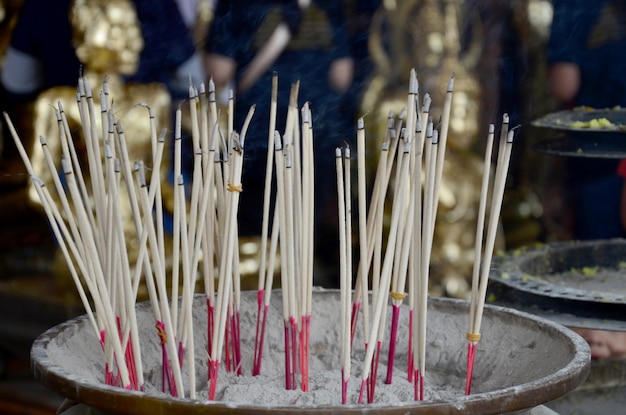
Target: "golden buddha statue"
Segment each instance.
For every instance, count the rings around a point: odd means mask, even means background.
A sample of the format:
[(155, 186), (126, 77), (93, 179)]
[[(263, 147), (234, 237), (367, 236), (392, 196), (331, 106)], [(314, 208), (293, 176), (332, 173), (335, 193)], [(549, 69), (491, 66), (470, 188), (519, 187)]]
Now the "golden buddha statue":
[[(105, 85), (110, 92), (111, 109), (117, 122), (122, 123), (127, 142), (129, 160), (151, 160), (152, 149), (150, 141), (150, 118), (146, 105), (151, 109), (160, 128), (170, 126), (171, 98), (166, 86), (156, 83), (146, 84), (126, 83), (122, 77), (136, 73), (143, 44), (140, 25), (132, 2), (128, 0), (74, 0), (69, 16), (73, 31), (73, 43), (77, 56), (84, 67), (84, 76), (93, 90), (94, 105), (100, 105), (99, 93)], [(53, 190), (51, 173), (48, 168), (39, 138), (43, 136), (54, 160), (60, 166), (62, 150), (55, 112), (61, 107), (66, 115), (74, 143), (79, 152), (79, 158), (85, 167), (84, 175), (88, 182), (85, 146), (77, 100), (77, 88), (58, 86), (46, 90), (39, 95), (33, 105), (32, 126), (33, 135), (30, 157), (36, 174)], [(134, 227), (129, 204), (124, 197), (121, 201), (126, 240), (130, 259), (137, 252), (138, 238)], [(56, 263), (58, 276), (66, 275), (64, 261), (59, 253)], [(29, 197), (34, 201), (38, 201), (35, 189), (29, 186)], [(99, 113), (97, 117), (98, 131), (102, 131)], [(167, 166), (170, 159), (164, 156), (163, 166)], [(167, 173), (167, 168), (161, 169), (163, 178)], [(99, 137), (101, 143), (107, 138)]]
[[(167, 89), (161, 84), (141, 84), (125, 83), (122, 76), (136, 73), (139, 61), (139, 55), (143, 47), (143, 40), (139, 23), (133, 4), (127, 0), (74, 0), (69, 16), (73, 31), (73, 42), (78, 58), (84, 66), (84, 75), (94, 89), (103, 85), (105, 79), (112, 98), (115, 119), (123, 123), (124, 132), (128, 140), (129, 155), (131, 160), (145, 159), (151, 154), (150, 137), (150, 121), (146, 107), (137, 104), (148, 103), (158, 121), (163, 126), (169, 126), (171, 100)], [(77, 89), (70, 87), (60, 86), (46, 90), (38, 96), (33, 109), (33, 132), (38, 136), (33, 138), (33, 144), (30, 157), (36, 172), (44, 182), (50, 183), (50, 175), (38, 137), (43, 136), (55, 161), (60, 161), (61, 151), (55, 110), (61, 105), (68, 120), (75, 141), (80, 145), (81, 137), (79, 133), (81, 122), (77, 102)], [(98, 93), (94, 91), (94, 102), (99, 105)]]
[[(475, 70), (482, 48), (480, 36), (476, 36), (468, 49), (461, 54), (460, 30), (461, 20), (470, 17), (460, 15), (462, 1), (456, 0), (416, 0), (400, 1), (388, 0), (374, 17), (369, 46), (372, 59), (375, 65), (375, 73), (364, 93), (361, 106), (363, 111), (370, 113), (366, 119), (371, 126), (369, 137), (382, 137), (389, 110), (399, 113), (406, 105), (406, 87), (411, 68), (415, 68), (418, 77), (420, 95), (430, 94), (432, 101), (430, 112), (436, 124), (442, 111), (446, 89), (450, 77), (454, 74), (454, 86), (446, 154), (432, 253), (431, 293), (460, 297), (467, 297), (474, 258), (474, 242), (483, 164), (482, 145), (482, 138), (478, 136), (479, 130), (481, 91)], [(480, 25), (474, 22), (476, 34), (480, 34)]]

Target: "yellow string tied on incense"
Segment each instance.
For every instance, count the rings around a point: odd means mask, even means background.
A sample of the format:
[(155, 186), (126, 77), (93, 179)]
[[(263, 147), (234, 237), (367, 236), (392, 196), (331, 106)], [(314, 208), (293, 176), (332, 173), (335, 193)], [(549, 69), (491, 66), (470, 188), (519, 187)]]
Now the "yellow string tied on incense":
[(228, 182), (227, 186), (227, 190), (231, 192), (242, 192), (242, 185), (241, 183), (237, 185), (234, 184), (230, 182)]
[(163, 345), (167, 343), (167, 334), (165, 333), (164, 326), (160, 324), (156, 324), (155, 326), (157, 330), (159, 339), (160, 337), (160, 345)]
[(390, 294), (392, 298), (392, 299), (397, 300), (405, 300), (403, 299), (407, 296), (406, 295), (405, 293), (395, 292), (391, 292)]
[(479, 342), (481, 335), (480, 333), (467, 333), (466, 338), (467, 336), (468, 341), (475, 343)]

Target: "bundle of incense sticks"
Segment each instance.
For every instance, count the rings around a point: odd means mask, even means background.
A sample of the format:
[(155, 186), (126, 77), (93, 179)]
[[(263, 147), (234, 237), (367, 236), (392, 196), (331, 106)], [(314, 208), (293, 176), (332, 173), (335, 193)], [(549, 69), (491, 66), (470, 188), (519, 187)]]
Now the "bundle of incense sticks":
[[(454, 83), (454, 75), (450, 78), (445, 95), (439, 128), (435, 129), (430, 113), (431, 97), (424, 93), (421, 110), (416, 73), (413, 69), (410, 73), (407, 105), (396, 119), (390, 112), (386, 133), (382, 143), (368, 210), (365, 205), (364, 170), (361, 166), (361, 156), (365, 153), (363, 119), (358, 119), (357, 130), (358, 159), (359, 241), (360, 256), (350, 319), (350, 333), (347, 337), (342, 324), (343, 344), (351, 344), (357, 325), (358, 315), (361, 310), (366, 351), (362, 372), (362, 381), (357, 401), (361, 404), (367, 395), (367, 402), (374, 402), (377, 372), (389, 300), (392, 312), (385, 383), (392, 384), (401, 307), (408, 293), (409, 318), (408, 331), (408, 380), (414, 383), (414, 399), (424, 400), (426, 349), (426, 320), (430, 261), (443, 169)], [(508, 118), (505, 117), (490, 215), (490, 227), (487, 235), (480, 281), (475, 267), (471, 313), (470, 342), (468, 361), (468, 394), (474, 357), (486, 290), (486, 281), (489, 269), (511, 150), (512, 133), (508, 133)], [(343, 195), (349, 191), (347, 173), (339, 168), (339, 148), (337, 154), (338, 192), (340, 229), (349, 230), (351, 208)], [(351, 287), (350, 248), (345, 248), (340, 238), (340, 277), (343, 302)], [(342, 382), (343, 402), (348, 402), (349, 361), (342, 364)], [(383, 236), (383, 213), (387, 199), (391, 200), (391, 216), (387, 233)], [(478, 244), (482, 239), (482, 225), (484, 218), (480, 217), (477, 235), (477, 256), (482, 252)], [(488, 185), (486, 181), (483, 185), (480, 210), (483, 215)], [(491, 146), (487, 147), (485, 177), (489, 175)], [(371, 279), (372, 315), (367, 302), (370, 291), (367, 282)], [(388, 185), (394, 173), (393, 186)], [(345, 306), (342, 301), (342, 313), (346, 313)]]
[[(477, 344), (481, 337), (480, 332), (490, 269), (504, 193), (507, 175), (511, 154), (514, 135), (514, 129), (509, 130), (509, 115), (504, 113), (499, 142), (496, 169), (491, 190), (490, 160), (492, 156), (495, 128), (493, 124), (489, 126), (489, 130), (485, 155), (485, 169), (483, 173), (479, 206), (475, 244), (475, 259), (473, 268), (470, 313), (470, 323), (467, 335), (468, 347), (465, 395), (470, 395)], [(485, 236), (484, 229), (487, 213), (489, 214), (487, 230)], [(488, 212), (486, 207), (490, 192), (491, 204)]]
[[(155, 340), (162, 346), (162, 391), (184, 398), (182, 370), (184, 364), (194, 365), (192, 306), (201, 262), (203, 279), (207, 301), (209, 399), (215, 399), (220, 363), (224, 362), (225, 370), (242, 374), (239, 319), (240, 289), (237, 219), (245, 137), (255, 110), (251, 108), (239, 134), (234, 129), (234, 97), (230, 94), (226, 131), (221, 128), (213, 81), (207, 88), (190, 86), (188, 104), (191, 143), (194, 154), (190, 177), (183, 175), (182, 106), (176, 110), (173, 150), (174, 197), (171, 243), (166, 250), (163, 204), (160, 181), (167, 130), (157, 136), (155, 116), (150, 107), (142, 102), (150, 121), (151, 153), (147, 160), (130, 160), (121, 122), (116, 119), (106, 80), (100, 95), (101, 117), (97, 119), (88, 79), (81, 77), (78, 83), (77, 102), (87, 152), (86, 159), (79, 157), (61, 103), (56, 111), (63, 152), (61, 161), (66, 187), (58, 174), (58, 163), (46, 150), (46, 139), (41, 139), (59, 201), (50, 196), (47, 185), (37, 177), (8, 114), (4, 115), (21, 156), (38, 192), (83, 303), (104, 350), (107, 383), (139, 390), (143, 389), (143, 375), (135, 312), (135, 304), (140, 283), (145, 283), (155, 319)], [(308, 370), (313, 274), (313, 131), (311, 110), (307, 102), (299, 111), (297, 104), (299, 84), (293, 84), (286, 129), (282, 135), (274, 129), (274, 121), (269, 136), (266, 209), (269, 213), (270, 197), (276, 198), (272, 227), (272, 240), (268, 250), (266, 230), (263, 260), (268, 263), (260, 275), (263, 284), (259, 289), (259, 321), (265, 327), (279, 242), (281, 255), (281, 277), (284, 305), (286, 388), (295, 390), (300, 375), (302, 391), (308, 390)], [(122, 198), (128, 201), (138, 247), (136, 263), (131, 263), (127, 255)], [(260, 373), (264, 330), (258, 329), (253, 372)], [(277, 78), (275, 74), (271, 117), (275, 121)], [(189, 370), (189, 385), (195, 385), (195, 370)], [(276, 181), (274, 193), (272, 179), (274, 161)], [(189, 396), (195, 398), (195, 389), (190, 387)], [(267, 212), (264, 228), (271, 222)], [(86, 160), (87, 170), (78, 160)]]
[[(374, 402), (377, 371), (385, 326), (388, 298), (392, 303), (391, 332), (389, 342), (387, 384), (392, 382), (395, 353), (401, 306), (406, 295), (405, 282), (409, 279), (410, 313), (409, 373), (415, 376), (416, 398), (423, 399), (423, 388), (426, 315), (425, 308), (428, 285), (428, 270), (438, 199), (437, 187), (441, 181), (445, 151), (445, 136), (441, 138), (429, 116), (431, 100), (427, 93), (420, 113), (416, 72), (411, 70), (407, 106), (396, 120), (390, 112), (386, 136), (382, 144), (368, 211), (366, 206), (365, 165), (365, 136), (362, 117), (357, 123), (358, 197), (358, 235), (360, 256), (350, 321), (350, 336), (344, 336), (344, 342), (351, 342), (357, 325), (358, 313), (362, 311), (363, 329), (366, 350), (358, 403), (362, 403), (366, 395), (368, 403)], [(441, 132), (446, 136), (454, 77), (450, 78), (443, 110)], [(387, 198), (391, 198), (391, 218), (386, 243), (383, 244), (383, 214)], [(349, 253), (340, 257), (347, 262), (339, 268), (351, 278)], [(370, 273), (373, 314), (370, 316), (368, 300), (370, 290), (368, 284)], [(340, 214), (348, 223), (339, 225), (343, 229), (349, 229), (350, 218)], [(342, 367), (344, 375), (344, 390), (349, 377), (346, 367)], [(418, 308), (418, 319), (413, 318), (413, 308)], [(389, 186), (393, 174), (394, 187)], [(344, 184), (343, 194), (348, 191)], [(344, 283), (341, 287), (351, 287)]]
[[(182, 109), (177, 109), (174, 137), (174, 196), (172, 250), (166, 252), (163, 203), (161, 196), (161, 173), (166, 131), (157, 136), (155, 116), (149, 106), (142, 103), (150, 120), (151, 151), (147, 160), (130, 160), (122, 124), (116, 118), (106, 80), (100, 95), (101, 115), (98, 119), (88, 79), (81, 77), (78, 83), (77, 98), (87, 159), (79, 157), (61, 104), (55, 109), (59, 130), (63, 153), (60, 159), (64, 180), (57, 174), (59, 161), (52, 159), (44, 137), (40, 140), (58, 198), (53, 198), (47, 185), (36, 176), (25, 149), (8, 115), (4, 116), (28, 173), (31, 177), (92, 325), (104, 351), (105, 383), (142, 391), (144, 382), (135, 307), (140, 281), (145, 283), (155, 320), (155, 337), (162, 350), (162, 390), (174, 396), (185, 397), (182, 375), (183, 364), (195, 365), (192, 309), (199, 264), (202, 258), (209, 315), (209, 369), (214, 387), (222, 350), (227, 349), (232, 360), (228, 366), (239, 371), (241, 359), (239, 345), (238, 316), (239, 294), (236, 219), (245, 133), (254, 112), (252, 107), (239, 136), (230, 123), (226, 141), (219, 125), (213, 83), (209, 84), (209, 99), (202, 84), (200, 94), (190, 86), (191, 141), (195, 152), (191, 186), (186, 186), (182, 166)], [(135, 228), (135, 235), (125, 235), (122, 198), (127, 201)], [(127, 255), (127, 240), (129, 236), (139, 241), (136, 263), (132, 264)], [(189, 369), (189, 385), (195, 385), (195, 369)], [(218, 292), (214, 291), (216, 272), (221, 277)], [(226, 332), (230, 335), (231, 345), (223, 347)], [(190, 387), (189, 398), (196, 398), (195, 388)], [(172, 266), (169, 274), (166, 259), (172, 257)], [(78, 160), (86, 160), (87, 170)]]
[[(272, 85), (266, 175), (258, 291), (257, 322), (253, 368), (254, 376), (261, 373), (264, 338), (273, 282), (276, 253), (279, 245), (281, 258), (280, 267), (283, 313), (285, 356), (285, 389), (297, 389), (298, 374), (301, 380), (300, 388), (306, 392), (309, 387), (309, 352), (313, 278), (314, 170), (313, 155), (313, 130), (311, 109), (307, 102), (299, 111), (298, 104), (299, 83), (292, 84), (284, 135), (275, 130), (278, 78), (274, 73)], [(268, 247), (270, 221), (269, 208), (273, 193), (275, 200), (275, 207), (271, 225), (271, 240)], [(276, 178), (276, 192), (271, 191), (273, 174)]]

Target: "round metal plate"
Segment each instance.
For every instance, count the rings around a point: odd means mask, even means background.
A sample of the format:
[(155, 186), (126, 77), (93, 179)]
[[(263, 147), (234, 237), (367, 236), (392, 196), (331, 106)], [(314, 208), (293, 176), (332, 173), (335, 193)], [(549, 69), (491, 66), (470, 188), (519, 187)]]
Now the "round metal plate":
[(544, 297), (595, 303), (600, 304), (626, 304), (626, 241), (621, 239), (594, 241), (579, 241), (548, 244), (527, 249), (515, 251), (494, 259), (490, 277), (500, 283), (521, 291)]
[[(626, 133), (626, 109), (619, 107), (608, 109), (594, 109), (587, 107), (577, 107), (573, 109), (560, 111), (548, 114), (537, 119), (532, 122), (533, 126), (571, 132), (584, 132), (586, 133), (595, 132), (608, 133), (606, 132), (622, 133)], [(593, 120), (598, 120), (604, 118), (613, 125), (600, 127), (578, 126), (577, 123), (588, 123)]]
[[(474, 378), (476, 393), (465, 397), (461, 388), (458, 396), (448, 401), (444, 400), (396, 402), (389, 405), (347, 405), (335, 404), (302, 406), (295, 405), (241, 404), (230, 401), (207, 401), (173, 398), (157, 392), (136, 392), (102, 384), (103, 365), (91, 360), (101, 358), (97, 339), (92, 340), (92, 347), (77, 347), (87, 338), (95, 337), (86, 316), (71, 320), (47, 331), (34, 342), (31, 353), (33, 375), (42, 383), (67, 398), (111, 415), (160, 414), (201, 415), (232, 414), (340, 414), (378, 414), (393, 415), (416, 414), (523, 414), (543, 403), (551, 401), (578, 387), (588, 375), (590, 363), (590, 350), (586, 342), (579, 336), (559, 325), (521, 312), (488, 305), (485, 309), (483, 331)], [(463, 381), (467, 344), (466, 334), (469, 303), (465, 301), (431, 297), (429, 301), (429, 341), (436, 346), (429, 349), (427, 365), (429, 371), (441, 370), (455, 376), (447, 378), (446, 383), (457, 377)], [(330, 307), (321, 308), (314, 299), (312, 325), (321, 324), (327, 332), (337, 331), (339, 324), (329, 324), (339, 313), (339, 291), (315, 291), (314, 296), (331, 296), (336, 299)], [(256, 291), (248, 291), (242, 305), (242, 325), (242, 333), (253, 333), (256, 310)], [(148, 303), (138, 305), (138, 321), (143, 329), (142, 340), (152, 332), (152, 324), (140, 324), (154, 321)], [(196, 321), (206, 321), (206, 297), (199, 294), (194, 312), (203, 318)], [(272, 296), (271, 311), (280, 319), (282, 306), (279, 293)], [(326, 333), (324, 339), (315, 340), (314, 344), (329, 346), (328, 339), (339, 335)], [(146, 341), (144, 347), (158, 354), (158, 347), (148, 347)], [(329, 356), (325, 349), (316, 349), (321, 356)], [(73, 359), (67, 359), (67, 350), (72, 350)], [(511, 365), (506, 371), (501, 367), (502, 362)], [(143, 366), (148, 373), (155, 369)], [(205, 347), (199, 344), (198, 351)]]

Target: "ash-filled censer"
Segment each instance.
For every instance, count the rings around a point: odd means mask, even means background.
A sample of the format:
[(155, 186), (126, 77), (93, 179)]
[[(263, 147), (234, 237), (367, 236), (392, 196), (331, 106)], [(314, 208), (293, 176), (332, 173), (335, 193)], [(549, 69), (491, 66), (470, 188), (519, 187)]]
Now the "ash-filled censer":
[[(46, 386), (68, 398), (109, 414), (167, 413), (186, 414), (336, 413), (347, 414), (379, 413), (384, 414), (481, 414), (534, 413), (541, 404), (557, 398), (576, 388), (586, 378), (589, 367), (589, 349), (583, 339), (561, 326), (513, 310), (490, 306), (486, 307), (484, 338), (477, 353), (473, 395), (464, 396), (466, 347), (467, 302), (453, 299), (431, 298), (429, 302), (427, 362), (429, 381), (424, 402), (414, 402), (413, 385), (406, 380), (406, 336), (398, 336), (397, 369), (393, 385), (386, 385), (379, 379), (377, 403), (364, 405), (341, 405), (339, 361), (338, 354), (340, 328), (336, 317), (339, 313), (339, 291), (315, 290), (311, 334), (310, 388), (308, 392), (297, 390), (288, 391), (284, 388), (282, 353), (282, 323), (268, 328), (267, 354), (260, 376), (251, 376), (254, 338), (242, 338), (243, 376), (222, 375), (216, 401), (206, 401), (208, 384), (202, 372), (207, 368), (207, 358), (202, 349), (207, 339), (199, 335), (197, 350), (197, 400), (175, 398), (160, 393), (161, 350), (156, 343), (147, 341), (144, 349), (144, 367), (147, 374), (145, 392), (133, 392), (104, 384), (100, 345), (91, 332), (88, 321), (84, 316), (64, 323), (44, 333), (33, 345), (32, 360), (35, 377)], [(253, 332), (256, 318), (255, 292), (244, 292), (241, 313), (242, 332)], [(148, 303), (138, 304), (138, 320), (142, 337), (152, 338), (151, 314)], [(206, 301), (197, 296), (193, 319), (199, 333), (206, 333)], [(268, 319), (279, 323), (281, 312), (281, 294), (276, 291)], [(364, 352), (361, 335), (357, 334), (353, 360), (360, 361)], [(356, 383), (348, 392), (354, 396), (359, 393)], [(385, 362), (381, 362), (381, 370), (386, 369)]]

